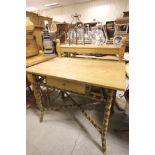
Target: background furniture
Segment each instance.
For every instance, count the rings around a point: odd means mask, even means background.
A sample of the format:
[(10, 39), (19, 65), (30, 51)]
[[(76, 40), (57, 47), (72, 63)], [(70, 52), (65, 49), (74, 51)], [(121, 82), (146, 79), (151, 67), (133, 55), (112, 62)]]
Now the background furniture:
[(59, 38), (61, 43), (65, 43), (66, 39), (66, 36), (69, 28), (69, 24), (65, 22), (64, 23), (58, 24), (57, 23), (57, 28), (56, 37), (58, 40)]
[(49, 28), (50, 27), (52, 23), (52, 18), (41, 16), (35, 13), (31, 12), (26, 11), (28, 12), (26, 12), (26, 17), (28, 17), (33, 24), (34, 26), (33, 34), (35, 37), (36, 42), (38, 47), (38, 50), (43, 50), (42, 34), (41, 33), (43, 30), (45, 26), (45, 21), (49, 22), (48, 23)]
[(114, 37), (114, 30), (115, 32), (114, 25), (114, 21), (107, 21), (106, 24), (106, 29), (107, 35), (109, 40)]
[[(54, 55), (46, 55), (42, 53), (39, 53), (39, 50), (38, 45), (36, 39), (37, 37), (34, 36), (32, 31), (31, 33), (29, 32), (27, 32), (26, 39), (26, 66), (28, 67), (35, 64), (48, 60), (54, 57), (52, 56)], [(36, 34), (38, 35), (35, 35), (40, 37), (39, 31), (41, 33), (39, 30)], [(40, 39), (39, 37), (38, 39)]]
[(33, 36), (33, 32), (29, 33), (26, 35), (26, 57), (30, 57), (33, 56), (38, 55), (38, 51), (39, 53), (38, 48), (35, 37)]
[(50, 27), (52, 22), (52, 18), (38, 15), (38, 14), (31, 12), (26, 11), (26, 17), (29, 17), (30, 19), (33, 23), (35, 25), (39, 26), (44, 27), (44, 21), (48, 21), (49, 28)]
[(41, 32), (42, 28), (41, 26), (35, 26), (28, 17), (26, 23), (26, 67), (28, 67), (32, 65), (37, 64), (39, 63), (50, 59), (53, 58), (53, 55), (46, 55), (40, 52), (39, 54), (39, 50), (42, 50), (43, 49)]
[(85, 28), (86, 27), (89, 26), (89, 31), (91, 31), (92, 27), (95, 27), (98, 22), (91, 22), (87, 23), (84, 23)]
[[(26, 67), (29, 67), (34, 65), (48, 60), (53, 58), (55, 56), (51, 55), (46, 55), (42, 53), (39, 53), (39, 50), (42, 50), (42, 40), (41, 33), (42, 27), (40, 26), (34, 26), (34, 24), (29, 20), (31, 19), (27, 19), (26, 22)], [(27, 104), (27, 108), (31, 106), (34, 101), (33, 92), (31, 88), (31, 83), (28, 79), (26, 74), (26, 93), (27, 97), (26, 98)]]
[[(120, 36), (128, 38), (127, 39), (126, 50), (124, 51), (129, 52), (129, 12), (127, 11), (125, 12), (124, 13), (124, 14), (122, 18), (117, 18), (115, 21), (115, 31), (114, 36)], [(116, 27), (118, 26), (122, 27), (122, 28), (126, 26), (127, 27), (126, 31), (122, 30), (124, 31), (117, 31)]]
[(60, 41), (59, 39), (55, 40), (57, 41), (57, 44), (56, 49), (59, 57), (61, 57), (65, 52), (70, 53), (87, 54), (113, 54), (117, 55), (117, 54), (119, 55), (119, 59), (120, 61), (123, 60), (126, 45), (126, 41), (125, 37), (122, 41), (122, 43), (121, 47), (118, 47), (114, 45), (98, 45), (100, 46), (96, 45), (71, 45), (69, 46), (68, 44), (62, 45), (60, 45)]
[(43, 50), (43, 44), (42, 37), (42, 33), (41, 33), (43, 29), (43, 28), (44, 27), (40, 26), (35, 25), (34, 29), (33, 34), (35, 37), (38, 48), (38, 50)]

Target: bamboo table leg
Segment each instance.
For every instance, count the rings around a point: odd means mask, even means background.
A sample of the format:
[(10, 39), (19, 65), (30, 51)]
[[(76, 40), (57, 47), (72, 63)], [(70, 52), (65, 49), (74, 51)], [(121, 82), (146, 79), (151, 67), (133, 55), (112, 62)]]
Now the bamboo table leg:
[(37, 106), (39, 109), (41, 113), (40, 116), (40, 122), (44, 121), (43, 120), (44, 109), (42, 103), (42, 99), (40, 89), (37, 83), (36, 82), (35, 75), (29, 74), (28, 77), (31, 82), (34, 93), (34, 95), (36, 102)]
[(115, 113), (114, 112), (114, 108), (116, 96), (116, 91), (114, 91), (113, 96), (113, 98), (111, 108), (111, 114)]
[(108, 100), (105, 106), (104, 117), (103, 122), (102, 135), (101, 133), (102, 144), (103, 152), (106, 153), (106, 149), (107, 151), (106, 146), (106, 136), (108, 128), (109, 120), (110, 116), (111, 106), (112, 104), (115, 91), (113, 90), (109, 90), (110, 92), (108, 94)]

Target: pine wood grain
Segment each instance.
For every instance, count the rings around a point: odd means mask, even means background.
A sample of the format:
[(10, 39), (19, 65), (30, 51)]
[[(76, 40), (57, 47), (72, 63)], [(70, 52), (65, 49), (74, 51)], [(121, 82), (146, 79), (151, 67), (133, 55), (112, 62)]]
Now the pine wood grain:
[(43, 54), (39, 54), (35, 56), (27, 58), (26, 61), (26, 67), (29, 67), (42, 62), (49, 60), (55, 57), (54, 55), (46, 55), (42, 53)]
[(119, 61), (122, 61), (123, 60), (126, 44), (126, 38), (123, 38), (121, 42), (121, 45), (120, 46), (112, 45), (106, 45), (108, 44), (101, 45), (97, 46), (99, 45), (88, 44), (90, 45), (85, 44), (87, 45), (72, 45), (64, 44), (60, 44), (60, 40), (58, 38), (56, 41), (56, 46), (59, 58), (60, 57), (64, 54), (64, 52), (70, 53), (87, 54), (112, 54), (119, 55)]
[(91, 59), (75, 58), (70, 58), (58, 57), (53, 59), (34, 66), (30, 67), (26, 69), (28, 73), (43, 75), (51, 77), (55, 77), (57, 78), (69, 80), (92, 85), (101, 87), (114, 89), (117, 90), (124, 90), (125, 88), (125, 64), (122, 60), (122, 62), (106, 60), (95, 60)]

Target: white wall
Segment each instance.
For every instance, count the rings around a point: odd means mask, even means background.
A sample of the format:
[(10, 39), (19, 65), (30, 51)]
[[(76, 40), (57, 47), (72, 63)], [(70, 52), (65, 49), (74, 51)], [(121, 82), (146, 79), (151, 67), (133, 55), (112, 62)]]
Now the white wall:
[(70, 23), (72, 19), (71, 16), (74, 12), (75, 13), (81, 14), (81, 21), (86, 22), (93, 22), (93, 19), (95, 19), (104, 23), (107, 21), (114, 20), (117, 18), (121, 17), (123, 15), (123, 11), (128, 11), (129, 9), (129, 0), (95, 0), (97, 1), (92, 1), (90, 2), (78, 4), (67, 6), (45, 10), (38, 12), (43, 15), (52, 17), (54, 21), (64, 22), (65, 21)]

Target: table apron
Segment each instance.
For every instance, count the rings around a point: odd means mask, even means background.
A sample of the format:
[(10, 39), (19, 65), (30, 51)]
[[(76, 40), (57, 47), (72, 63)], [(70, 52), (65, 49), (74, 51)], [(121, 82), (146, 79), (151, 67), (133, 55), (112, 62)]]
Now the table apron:
[(48, 77), (47, 75), (46, 80), (47, 85), (49, 85), (49, 86), (65, 90), (79, 93), (81, 94), (85, 94), (86, 92), (86, 85), (82, 83), (78, 82), (72, 81), (67, 80), (53, 77)]

